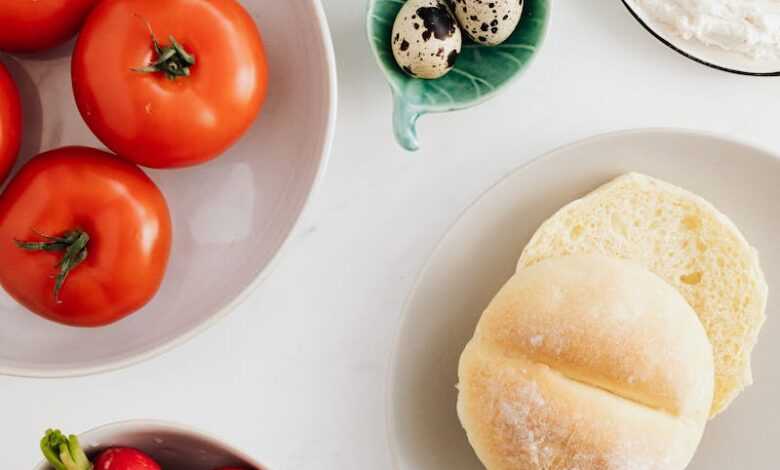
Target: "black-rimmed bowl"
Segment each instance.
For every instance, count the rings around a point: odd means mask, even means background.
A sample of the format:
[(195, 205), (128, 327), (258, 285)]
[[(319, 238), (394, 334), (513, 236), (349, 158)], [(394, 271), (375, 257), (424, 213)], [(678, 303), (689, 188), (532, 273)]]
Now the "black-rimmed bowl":
[(686, 58), (715, 69), (736, 74), (754, 76), (780, 76), (780, 59), (772, 60), (759, 60), (751, 58), (744, 54), (725, 50), (715, 46), (709, 46), (693, 39), (687, 40), (671, 33), (666, 26), (656, 21), (640, 8), (634, 0), (621, 0), (634, 18), (650, 33), (662, 43)]

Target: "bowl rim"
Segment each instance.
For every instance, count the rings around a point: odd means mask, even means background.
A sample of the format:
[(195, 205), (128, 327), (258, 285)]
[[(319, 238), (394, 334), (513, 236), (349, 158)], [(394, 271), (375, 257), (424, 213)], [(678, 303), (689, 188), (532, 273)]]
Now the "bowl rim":
[(685, 51), (668, 40), (658, 33), (656, 29), (651, 26), (637, 11), (629, 2), (629, 0), (620, 0), (628, 11), (641, 26), (661, 43), (686, 58), (710, 68), (738, 75), (760, 77), (775, 77), (780, 76), (780, 70), (776, 71), (762, 72), (753, 72), (724, 66), (714, 63)]
[[(245, 452), (198, 428), (180, 423), (166, 420), (148, 419), (129, 419), (107, 423), (94, 427), (78, 434), (79, 440), (84, 441), (90, 438), (90, 435), (105, 432), (141, 431), (146, 432), (165, 431), (180, 434), (194, 436), (207, 441), (214, 445), (223, 449), (229, 453), (249, 463), (260, 470), (268, 470), (269, 467), (262, 464)], [(43, 470), (47, 469), (48, 462), (44, 459), (35, 466), (32, 470)]]
[(207, 330), (225, 317), (246, 300), (253, 291), (269, 277), (289, 247), (294, 234), (299, 230), (302, 222), (311, 209), (313, 199), (320, 189), (330, 158), (336, 129), (338, 100), (338, 83), (335, 53), (330, 30), (321, 0), (306, 0), (310, 5), (317, 21), (324, 51), (323, 58), (327, 72), (325, 78), (327, 85), (326, 101), (328, 110), (321, 154), (315, 176), (295, 221), (290, 228), (279, 248), (251, 282), (233, 299), (213, 314), (194, 326), (157, 346), (141, 352), (131, 354), (127, 357), (114, 359), (98, 365), (76, 367), (54, 370), (50, 370), (0, 365), (0, 375), (31, 378), (53, 379), (85, 376), (99, 374), (126, 368), (146, 361), (168, 352), (185, 343)]
[[(537, 47), (523, 67), (498, 87), (482, 95), (477, 99), (464, 102), (462, 106), (444, 105), (424, 106), (421, 112), (425, 114), (434, 113), (442, 113), (463, 110), (477, 106), (493, 98), (499, 94), (507, 87), (511, 85), (521, 77), (533, 63), (539, 55), (541, 47), (545, 44), (550, 28), (553, 4), (553, 0), (538, 0), (545, 3), (545, 16)], [(373, 39), (373, 23), (371, 19), (377, 0), (367, 0), (365, 32), (375, 61), (391, 91), (394, 96), (401, 92), (394, 81), (390, 79), (389, 73), (379, 55), (379, 51)], [(403, 4), (406, 0), (394, 0)]]
[[(401, 307), (390, 349), (386, 357), (387, 363), (385, 375), (384, 409), (385, 413), (385, 439), (390, 456), (391, 469), (402, 470), (400, 463), (400, 446), (393, 430), (398, 418), (394, 415), (394, 389), (398, 367), (397, 357), (403, 338), (403, 334), (409, 321), (411, 304), (424, 279), (432, 267), (433, 261), (453, 231), (466, 217), (469, 212), (498, 187), (504, 184), (516, 174), (525, 171), (530, 167), (564, 151), (570, 150), (583, 145), (591, 144), (597, 141), (633, 135), (650, 134), (669, 134), (681, 136), (716, 139), (747, 147), (774, 158), (780, 165), (780, 152), (771, 148), (731, 134), (692, 128), (659, 126), (661, 127), (638, 127), (598, 133), (554, 147), (509, 170), (489, 185), (473, 199), (457, 214), (452, 222), (446, 227), (418, 270), (414, 281)], [(453, 414), (457, 411), (453, 408)]]

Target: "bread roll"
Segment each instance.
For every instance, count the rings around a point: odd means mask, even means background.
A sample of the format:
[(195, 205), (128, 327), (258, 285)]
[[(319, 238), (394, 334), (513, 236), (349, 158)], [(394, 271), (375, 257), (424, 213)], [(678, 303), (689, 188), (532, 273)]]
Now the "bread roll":
[(688, 465), (703, 434), (713, 395), (714, 371), (711, 345), (694, 311), (674, 288), (636, 263), (594, 255), (581, 255), (548, 260), (518, 271), (499, 292), (482, 315), (474, 335), (460, 357), (457, 413), (477, 454), (488, 470), (682, 470)]
[(519, 262), (520, 267), (532, 265), (544, 259), (578, 253), (601, 253), (614, 257), (635, 260), (658, 275), (680, 292), (697, 313), (713, 345), (715, 361), (716, 387), (711, 416), (723, 411), (746, 386), (752, 383), (750, 355), (764, 321), (768, 290), (756, 253), (732, 222), (705, 200), (689, 192), (664, 182), (639, 174), (627, 174), (616, 179), (583, 198), (568, 204), (542, 225), (525, 248)]

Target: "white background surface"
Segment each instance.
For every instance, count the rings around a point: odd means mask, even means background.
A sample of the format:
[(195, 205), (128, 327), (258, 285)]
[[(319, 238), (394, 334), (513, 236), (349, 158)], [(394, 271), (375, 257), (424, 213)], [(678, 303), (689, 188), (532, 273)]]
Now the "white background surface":
[(0, 379), (0, 435), (4, 439), (0, 463), (3, 469), (28, 470), (39, 460), (37, 442), (44, 428), (57, 425), (75, 433), (114, 420), (145, 417), (174, 420), (203, 428), (248, 451), (273, 469), (390, 469), (385, 430), (386, 370), (404, 300), (431, 249), (465, 206), (499, 177), (538, 154), (592, 134), (631, 127), (676, 126), (720, 132), (780, 150), (780, 109), (776, 103), (780, 80), (733, 76), (697, 65), (663, 47), (637, 24), (618, 0), (554, 0), (551, 26), (543, 50), (526, 74), (503, 95), (474, 109), (420, 119), (421, 152), (406, 154), (393, 142), (390, 126), (391, 102), (388, 90), (371, 56), (364, 32), (364, 5), (359, 0), (324, 0), (334, 38), (340, 76), (339, 123), (330, 166), (318, 194), (271, 277), (228, 318), (175, 351), (129, 369), (93, 377), (63, 380)]

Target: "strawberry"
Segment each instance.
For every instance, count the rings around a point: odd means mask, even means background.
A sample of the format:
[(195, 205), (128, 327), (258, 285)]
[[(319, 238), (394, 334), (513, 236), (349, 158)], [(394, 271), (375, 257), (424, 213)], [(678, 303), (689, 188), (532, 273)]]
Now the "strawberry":
[(161, 470), (160, 466), (148, 455), (137, 449), (125, 447), (115, 447), (107, 449), (99, 454), (93, 465), (80, 446), (77, 436), (73, 435), (66, 436), (58, 430), (49, 429), (45, 434), (40, 443), (41, 449), (47, 461), (57, 470)]

